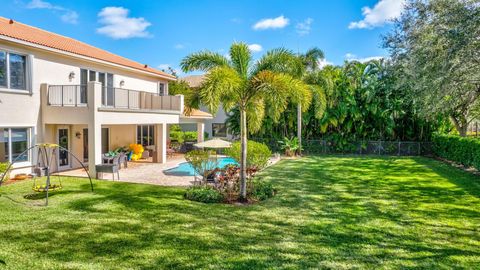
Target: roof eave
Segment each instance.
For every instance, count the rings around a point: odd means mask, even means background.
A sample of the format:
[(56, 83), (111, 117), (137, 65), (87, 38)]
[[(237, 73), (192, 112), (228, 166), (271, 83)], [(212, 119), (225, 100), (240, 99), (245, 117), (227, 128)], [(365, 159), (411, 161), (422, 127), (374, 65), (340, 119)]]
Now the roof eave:
[(171, 81), (175, 81), (178, 79), (173, 76), (169, 75), (164, 75), (135, 68), (122, 65), (99, 59), (93, 57), (89, 57), (84, 55), (73, 53), (57, 49), (27, 41), (20, 39), (14, 38), (0, 34), (0, 40), (3, 40), (11, 42), (16, 43), (35, 48), (45, 50), (50, 52), (68, 56), (71, 57), (85, 60), (119, 68), (156, 77)]

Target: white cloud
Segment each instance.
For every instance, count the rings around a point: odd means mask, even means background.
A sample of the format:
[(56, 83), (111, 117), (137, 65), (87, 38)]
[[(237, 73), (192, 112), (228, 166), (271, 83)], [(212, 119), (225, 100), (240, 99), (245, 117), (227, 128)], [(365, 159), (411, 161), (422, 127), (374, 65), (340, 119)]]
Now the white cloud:
[(27, 8), (32, 9), (53, 9), (57, 7), (48, 2), (46, 2), (39, 0), (33, 0), (27, 4)]
[(115, 39), (125, 39), (139, 37), (149, 37), (150, 33), (146, 29), (152, 24), (141, 17), (136, 18), (132, 17), (128, 17), (129, 13), (128, 9), (121, 7), (104, 7), (98, 14), (99, 22), (105, 26), (96, 29), (98, 33), (99, 33)]
[(40, 0), (32, 0), (25, 6), (29, 9), (45, 9), (50, 10), (56, 13), (63, 13), (60, 17), (62, 21), (68, 23), (73, 24), (77, 24), (79, 16), (78, 13), (74, 11), (61, 6), (52, 4), (49, 2), (44, 1)]
[(322, 69), (327, 66), (331, 65), (335, 65), (332, 62), (328, 61), (325, 59), (320, 59), (318, 62), (320, 70), (321, 69)]
[(379, 60), (385, 58), (382, 56), (373, 56), (369, 57), (359, 58), (354, 54), (350, 53), (347, 53), (345, 56), (345, 60), (348, 61), (357, 61), (363, 63), (373, 60)]
[(259, 52), (260, 52), (264, 49), (263, 48), (260, 44), (249, 44), (248, 47), (250, 51), (254, 53)]
[(361, 29), (366, 28), (370, 29), (376, 27), (381, 26), (400, 16), (404, 8), (406, 0), (381, 0), (372, 8), (366, 6), (362, 8), (362, 14), (364, 15), (364, 19), (356, 22), (351, 22), (348, 27), (349, 29), (353, 29), (357, 28)]
[(289, 19), (284, 17), (282, 14), (281, 16), (274, 18), (269, 18), (263, 19), (254, 24), (253, 27), (254, 30), (259, 30), (274, 29), (278, 29), (286, 27), (289, 23)]
[(308, 18), (303, 21), (304, 22), (297, 23), (296, 28), (297, 33), (301, 36), (307, 35), (310, 33), (311, 29), (311, 24), (313, 23), (313, 19), (312, 18)]
[(187, 46), (184, 44), (178, 43), (180, 44), (176, 44), (175, 43), (174, 48), (178, 50), (183, 49)]
[(61, 16), (61, 20), (67, 23), (76, 24), (78, 23), (78, 18), (79, 16), (77, 12), (73, 11), (68, 11), (68, 12), (64, 14)]

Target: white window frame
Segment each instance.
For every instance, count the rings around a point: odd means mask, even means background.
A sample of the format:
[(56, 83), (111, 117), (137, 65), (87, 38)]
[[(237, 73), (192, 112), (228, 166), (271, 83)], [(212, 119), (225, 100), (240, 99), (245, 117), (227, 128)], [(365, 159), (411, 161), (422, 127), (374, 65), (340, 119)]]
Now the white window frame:
[[(0, 47), (0, 51), (5, 53), (5, 67), (6, 67), (4, 76), (6, 76), (6, 86), (0, 86), (0, 89), (6, 89), (7, 92), (18, 93), (32, 93), (33, 67), (32, 69), (33, 61), (33, 56), (26, 53), (16, 51), (3, 48)], [(10, 69), (10, 54), (14, 54), (26, 57), (25, 58), (25, 89), (15, 89), (11, 88)]]
[[(168, 96), (168, 83), (163, 82), (159, 82), (158, 85), (158, 91), (157, 91), (159, 96)], [(163, 94), (161, 93), (160, 92), (161, 85), (163, 85)]]
[[(0, 126), (0, 128), (4, 130), (7, 129), (8, 131), (8, 150), (9, 156), (7, 162), (12, 163), (14, 160), (12, 152), (13, 149), (12, 144), (12, 129), (27, 129), (27, 149), (28, 149), (33, 145), (32, 136), (33, 127), (17, 126), (8, 126), (6, 127)], [(16, 164), (24, 165), (31, 164), (32, 160), (32, 152), (31, 150), (27, 152), (27, 160), (23, 161), (18, 161)]]

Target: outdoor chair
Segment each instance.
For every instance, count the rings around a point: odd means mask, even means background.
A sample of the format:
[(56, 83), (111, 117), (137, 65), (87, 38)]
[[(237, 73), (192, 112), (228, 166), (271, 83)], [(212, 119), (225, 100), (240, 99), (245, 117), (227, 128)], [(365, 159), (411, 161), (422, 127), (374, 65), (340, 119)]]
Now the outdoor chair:
[(126, 154), (122, 152), (117, 155), (119, 156), (118, 163), (120, 170), (121, 168), (122, 162), (123, 164), (125, 169), (126, 168), (128, 167), (128, 158)]
[(113, 163), (115, 164), (108, 164), (96, 165), (96, 178), (99, 179), (99, 172), (100, 174), (101, 172), (103, 177), (103, 173), (110, 173), (112, 174), (112, 179), (114, 182), (115, 178), (115, 174), (117, 174), (117, 180), (119, 180), (119, 167), (118, 163)]

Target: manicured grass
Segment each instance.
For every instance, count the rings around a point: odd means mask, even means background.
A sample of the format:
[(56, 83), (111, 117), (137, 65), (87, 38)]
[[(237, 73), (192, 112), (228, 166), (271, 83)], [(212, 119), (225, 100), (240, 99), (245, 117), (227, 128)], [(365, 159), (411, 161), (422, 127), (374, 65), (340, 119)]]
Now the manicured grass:
[(148, 269), (175, 268), (194, 269), (203, 268), (226, 269), (280, 268), (383, 269), (413, 268), (440, 269), (460, 268), (473, 269), (480, 265), (480, 182), (478, 178), (433, 160), (424, 158), (324, 157), (313, 157), (281, 162), (266, 170), (261, 177), (268, 181), (273, 181), (279, 192), (275, 198), (253, 206), (211, 205), (187, 201), (182, 198), (183, 189), (96, 181), (95, 192), (91, 193), (86, 180), (73, 179), (66, 182), (63, 190), (51, 197), (49, 208), (34, 206), (44, 201), (27, 199), (22, 196), (30, 193), (31, 183), (23, 182), (0, 188), (0, 257), (7, 265), (0, 264), (0, 269), (66, 269)]

